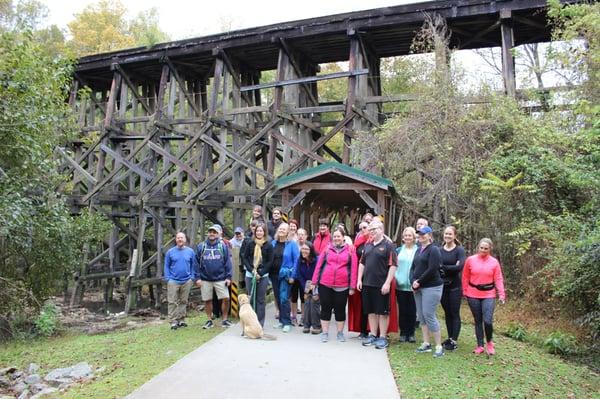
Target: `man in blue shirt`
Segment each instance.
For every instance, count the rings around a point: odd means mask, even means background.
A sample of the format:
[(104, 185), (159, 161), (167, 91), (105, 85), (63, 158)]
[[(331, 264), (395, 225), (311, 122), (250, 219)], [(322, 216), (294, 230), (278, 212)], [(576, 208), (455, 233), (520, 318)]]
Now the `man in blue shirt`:
[(222, 229), (220, 225), (215, 224), (208, 229), (207, 240), (197, 246), (196, 258), (199, 268), (199, 277), (201, 281), (201, 295), (205, 305), (205, 312), (209, 318), (203, 327), (205, 329), (212, 328), (214, 325), (211, 319), (213, 311), (212, 299), (214, 290), (221, 305), (222, 317), (222, 327), (229, 327), (233, 324), (228, 320), (229, 300), (229, 293), (228, 286), (230, 285), (232, 277), (232, 264), (228, 246), (220, 237), (222, 233)]
[(164, 278), (167, 282), (168, 317), (171, 324), (171, 329), (175, 330), (180, 327), (186, 327), (185, 319), (189, 294), (194, 281), (198, 280), (198, 270), (194, 250), (186, 246), (187, 238), (184, 232), (178, 232), (175, 238), (176, 246), (172, 248), (165, 254), (164, 269)]

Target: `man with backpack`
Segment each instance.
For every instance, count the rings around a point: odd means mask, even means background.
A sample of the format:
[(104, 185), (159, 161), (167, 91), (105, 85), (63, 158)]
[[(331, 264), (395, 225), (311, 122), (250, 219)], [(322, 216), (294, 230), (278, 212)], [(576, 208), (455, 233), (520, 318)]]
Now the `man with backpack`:
[(212, 320), (213, 307), (212, 298), (214, 289), (221, 306), (222, 321), (221, 326), (225, 328), (229, 327), (233, 324), (228, 320), (229, 302), (229, 293), (228, 286), (230, 285), (232, 277), (232, 264), (228, 246), (225, 243), (220, 237), (222, 233), (222, 229), (220, 225), (215, 224), (208, 229), (207, 239), (198, 245), (196, 253), (196, 257), (199, 268), (199, 275), (201, 283), (201, 295), (205, 305), (205, 311), (208, 317), (207, 321), (202, 328), (206, 329), (211, 328), (215, 325)]

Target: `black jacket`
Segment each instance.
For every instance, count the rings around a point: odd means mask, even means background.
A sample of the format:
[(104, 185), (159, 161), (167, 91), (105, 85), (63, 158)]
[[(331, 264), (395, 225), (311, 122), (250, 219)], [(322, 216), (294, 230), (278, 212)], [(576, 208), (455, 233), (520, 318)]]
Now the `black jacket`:
[(443, 281), (440, 275), (441, 257), (440, 249), (436, 246), (430, 243), (421, 253), (421, 248), (418, 248), (412, 263), (410, 274), (411, 285), (414, 281), (418, 280), (421, 288), (434, 287), (443, 285)]
[[(261, 249), (262, 253), (262, 261), (258, 268), (257, 272), (261, 277), (269, 273), (271, 269), (273, 260), (273, 247), (270, 242), (271, 241), (266, 241), (263, 245)], [(256, 244), (254, 240), (252, 240), (247, 242), (243, 249), (243, 253), (241, 255), (242, 264), (245, 270), (252, 274), (254, 268), (253, 264), (254, 262), (254, 252)]]

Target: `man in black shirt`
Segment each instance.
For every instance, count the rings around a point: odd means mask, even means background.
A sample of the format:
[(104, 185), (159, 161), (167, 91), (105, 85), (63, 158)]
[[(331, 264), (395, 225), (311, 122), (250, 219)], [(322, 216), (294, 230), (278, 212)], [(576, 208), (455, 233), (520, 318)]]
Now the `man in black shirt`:
[(397, 257), (394, 245), (389, 241), (385, 239), (382, 222), (377, 219), (369, 224), (369, 233), (372, 239), (365, 245), (363, 254), (360, 260), (357, 284), (357, 288), (362, 292), (363, 312), (368, 313), (368, 317), (371, 335), (364, 339), (362, 345), (367, 346), (375, 345), (377, 349), (385, 349), (389, 344), (386, 337), (388, 328), (390, 309), (390, 300), (389, 296), (391, 285), (397, 265)]

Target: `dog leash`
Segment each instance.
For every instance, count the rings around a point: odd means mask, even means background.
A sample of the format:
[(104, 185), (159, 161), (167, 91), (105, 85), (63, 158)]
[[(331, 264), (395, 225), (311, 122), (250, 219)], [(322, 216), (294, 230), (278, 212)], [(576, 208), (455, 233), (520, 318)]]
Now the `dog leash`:
[(252, 280), (251, 283), (251, 293), (252, 291), (251, 300), (251, 304), (254, 310), (255, 308), (256, 310), (256, 286), (257, 284), (256, 275), (253, 274)]

